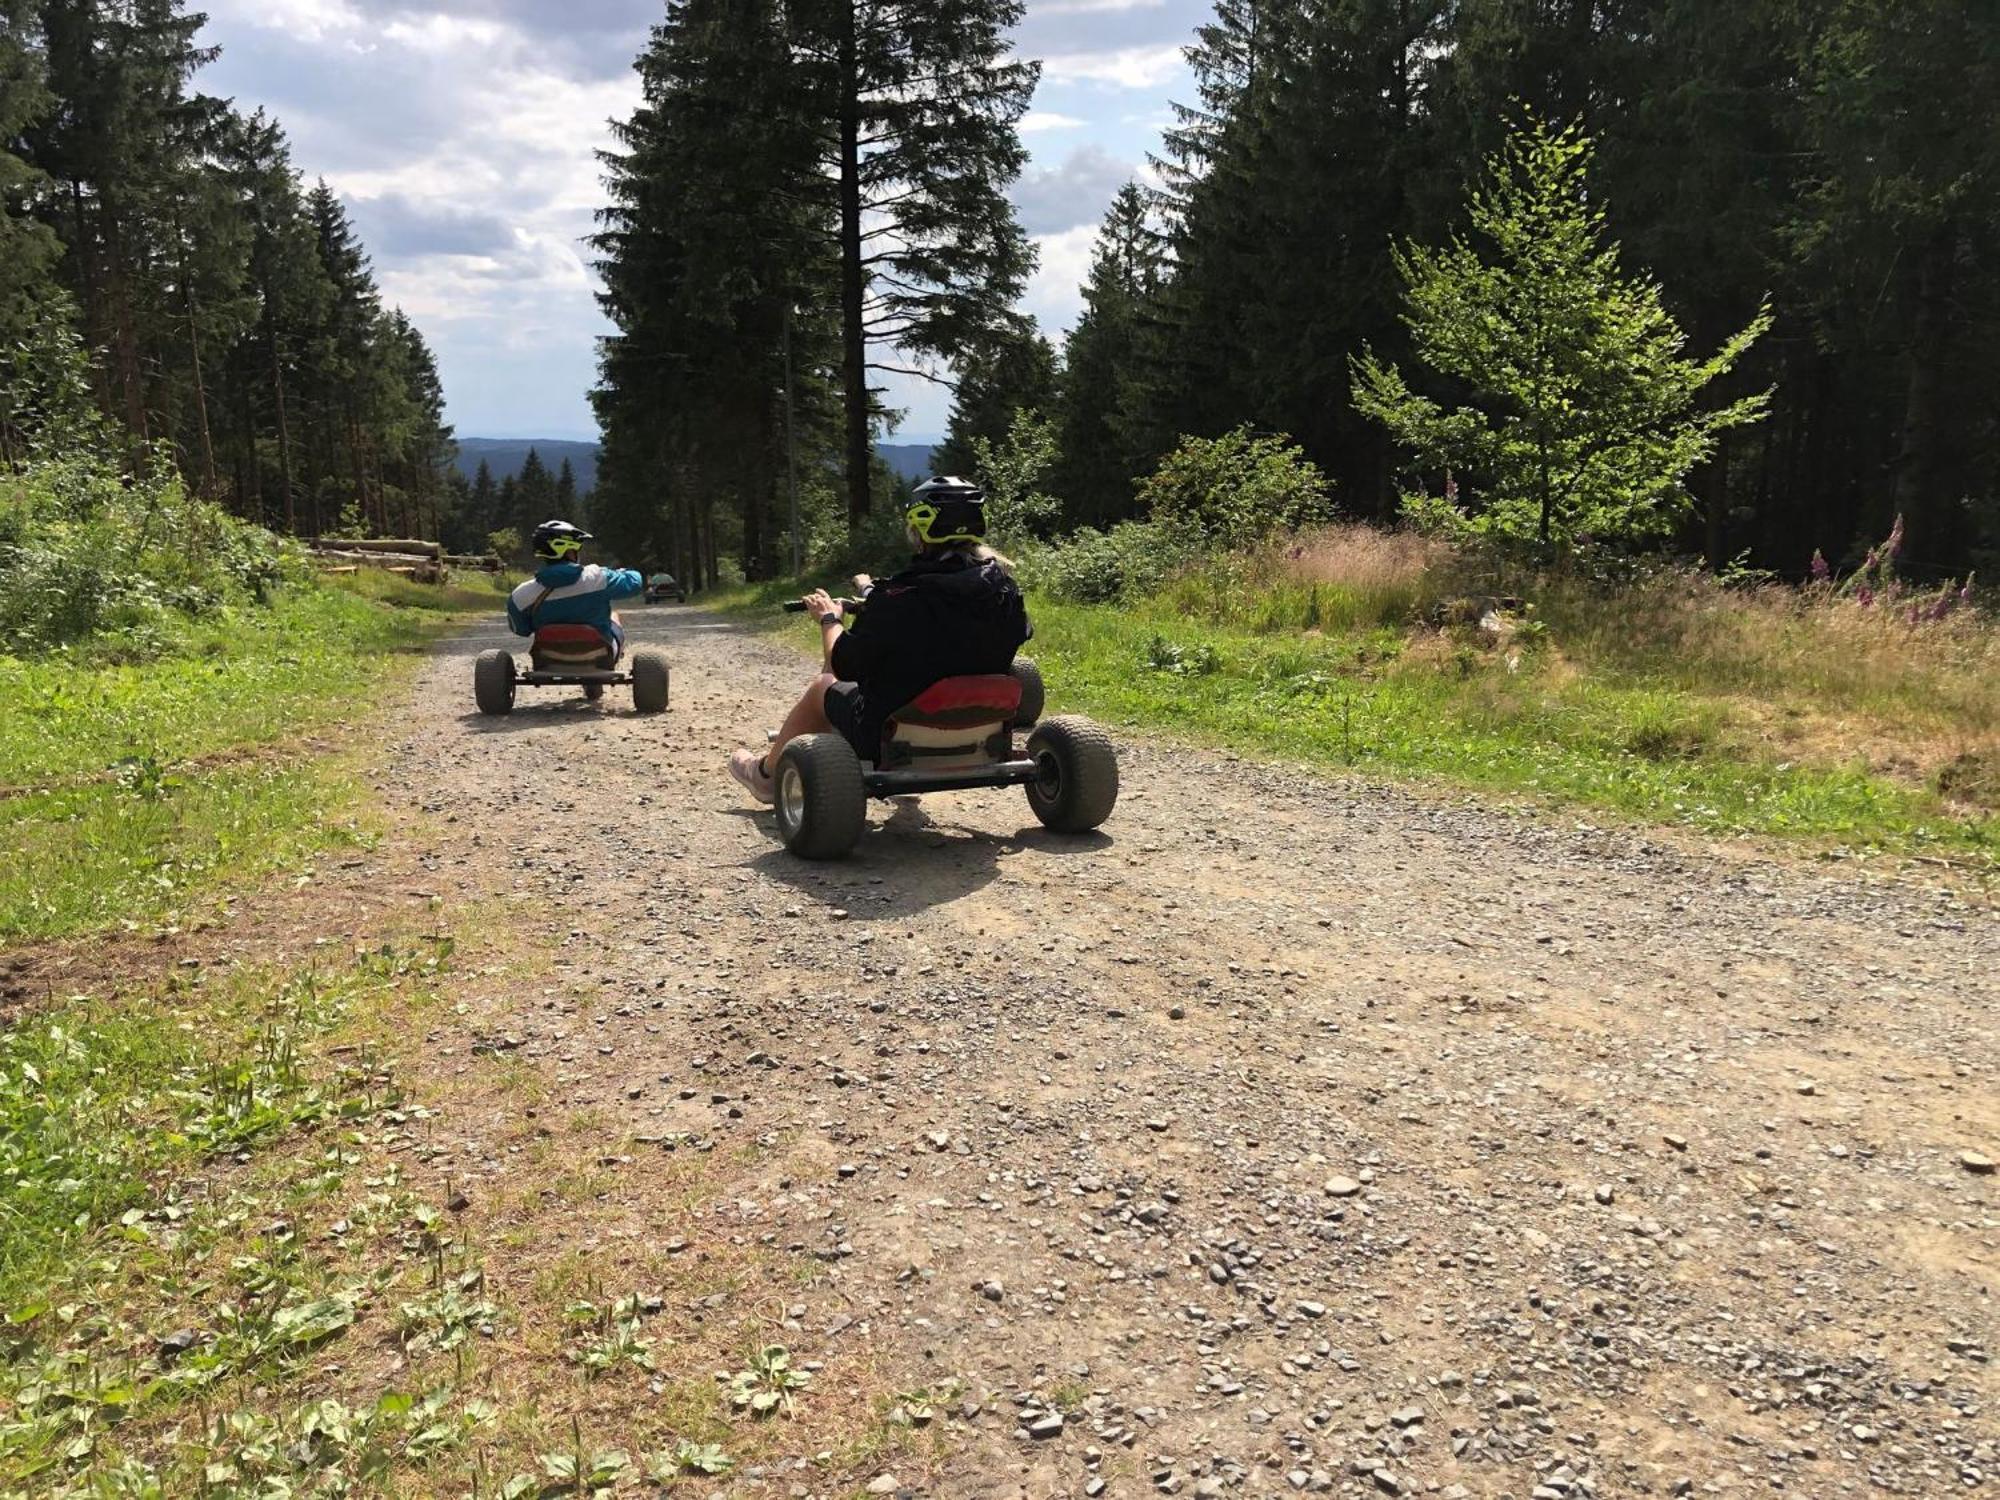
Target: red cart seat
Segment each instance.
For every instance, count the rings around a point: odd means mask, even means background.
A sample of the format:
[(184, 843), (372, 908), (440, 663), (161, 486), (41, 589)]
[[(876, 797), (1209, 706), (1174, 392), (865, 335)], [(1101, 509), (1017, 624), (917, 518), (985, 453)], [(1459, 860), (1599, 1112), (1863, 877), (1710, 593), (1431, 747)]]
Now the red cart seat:
[(1010, 748), (1008, 727), (1019, 710), (1022, 694), (1021, 683), (1011, 675), (996, 674), (947, 678), (936, 683), (894, 713), (885, 725), (881, 766), (909, 766), (938, 771), (957, 770), (1005, 758)]
[(593, 626), (586, 624), (549, 624), (536, 630), (530, 644), (531, 655), (538, 665), (545, 663), (551, 666), (581, 668), (607, 668), (616, 662), (616, 643)]

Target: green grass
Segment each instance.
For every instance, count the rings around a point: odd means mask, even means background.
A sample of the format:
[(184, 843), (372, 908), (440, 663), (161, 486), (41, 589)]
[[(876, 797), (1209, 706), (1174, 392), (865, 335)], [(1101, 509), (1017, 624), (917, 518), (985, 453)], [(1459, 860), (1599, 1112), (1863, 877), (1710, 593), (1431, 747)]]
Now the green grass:
[[(1578, 670), (1531, 646), (1509, 669), (1508, 655), (1388, 627), (1319, 634), (1231, 627), (1196, 620), (1168, 601), (1121, 608), (1031, 602), (1037, 637), (1030, 647), (1047, 680), (1050, 707), (1260, 755), (1587, 807), (1641, 821), (1839, 846), (1951, 856), (1986, 868), (2000, 862), (2000, 817), (1962, 815), (1928, 790), (1850, 765), (1777, 760), (1732, 734), (1729, 703), (1688, 689), (1668, 675)], [(770, 629), (792, 618), (772, 611), (795, 587), (771, 583), (712, 597), (710, 602)]]
[(34, 659), (0, 658), (0, 840), (10, 855), (0, 866), (0, 944), (53, 938), (177, 910), (193, 893), (224, 881), (254, 878), (329, 845), (353, 840), (353, 786), (323, 745), (297, 746), (303, 738), (328, 739), (371, 710), (418, 665), (418, 652), (469, 608), (494, 609), (498, 595), (483, 589), (426, 589), (398, 579), (361, 575), (353, 587), (293, 589), (269, 609), (245, 609), (189, 627), (173, 655), (141, 664), (101, 664), (87, 652), (57, 653)]
[[(355, 1325), (408, 1295), (479, 1284), (437, 1235), (444, 1213), (394, 1189), (394, 1168), (366, 1179), (375, 1190), (343, 1212), (354, 1231), (342, 1239), (323, 1228), (375, 1117), (406, 1118), (388, 1061), (367, 1043), (382, 1017), (431, 1002), (451, 946), (443, 941), (416, 953), (385, 948), (322, 968), (286, 973), (235, 971), (182, 975), (146, 997), (72, 998), (21, 1019), (0, 1036), (0, 1426), (0, 1493), (68, 1496), (304, 1493), (304, 1480), (361, 1473), (445, 1447), (467, 1424), (435, 1371), (413, 1393), (445, 1392), (408, 1422), (400, 1395), (311, 1428), (289, 1410), (317, 1352), (353, 1342)], [(160, 1356), (153, 1341), (184, 1326), (197, 1340), (177, 1357)], [(252, 1477), (270, 1470), (301, 1483), (268, 1489)], [(243, 1469), (238, 1487), (210, 1465)]]

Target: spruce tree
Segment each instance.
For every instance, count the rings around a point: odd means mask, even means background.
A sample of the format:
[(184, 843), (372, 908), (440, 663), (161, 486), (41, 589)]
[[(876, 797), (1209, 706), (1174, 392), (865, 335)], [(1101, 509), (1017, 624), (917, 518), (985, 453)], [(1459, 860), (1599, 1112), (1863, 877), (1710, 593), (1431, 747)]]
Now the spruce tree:
[(976, 469), (976, 443), (999, 445), (1008, 439), (1018, 413), (1026, 410), (1050, 415), (1055, 404), (1060, 373), (1054, 346), (1025, 322), (994, 346), (975, 355), (959, 370), (959, 381), (949, 418), (946, 438), (932, 459), (938, 473), (969, 475)]
[(1084, 310), (1069, 337), (1057, 411), (1059, 458), (1052, 481), (1069, 524), (1100, 526), (1125, 518), (1131, 513), (1133, 480), (1141, 471), (1143, 458), (1132, 439), (1131, 408), (1142, 398), (1137, 391), (1142, 335), (1140, 317), (1157, 293), (1164, 267), (1151, 205), (1143, 190), (1128, 183), (1114, 200), (1100, 227), (1084, 292)]
[(43, 118), (56, 102), (45, 83), (42, 59), (28, 44), (34, 0), (0, 0), (0, 348), (14, 348), (36, 323), (55, 286), (52, 271), (62, 248), (53, 230), (33, 216), (52, 183), (12, 149), (26, 130)]

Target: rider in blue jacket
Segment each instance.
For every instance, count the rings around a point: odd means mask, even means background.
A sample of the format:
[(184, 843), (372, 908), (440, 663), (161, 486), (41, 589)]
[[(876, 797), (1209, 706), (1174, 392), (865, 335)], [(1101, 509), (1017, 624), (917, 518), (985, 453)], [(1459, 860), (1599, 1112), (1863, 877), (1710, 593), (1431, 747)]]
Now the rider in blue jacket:
[(641, 573), (627, 569), (610, 569), (580, 562), (583, 545), (594, 537), (566, 521), (550, 520), (537, 527), (532, 537), (535, 556), (545, 561), (535, 574), (512, 592), (507, 607), (509, 626), (516, 635), (532, 636), (538, 627), (556, 624), (585, 624), (597, 629), (615, 644), (616, 653), (622, 656), (625, 635), (611, 605), (614, 600), (641, 594), (645, 586)]

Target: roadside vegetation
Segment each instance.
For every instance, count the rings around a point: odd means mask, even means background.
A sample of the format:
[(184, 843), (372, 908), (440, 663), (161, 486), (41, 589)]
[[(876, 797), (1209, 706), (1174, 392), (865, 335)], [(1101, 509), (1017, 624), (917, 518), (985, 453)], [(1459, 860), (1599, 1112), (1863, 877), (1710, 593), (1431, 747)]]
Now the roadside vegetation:
[(0, 475), (0, 834), (11, 854), (0, 870), (0, 945), (156, 917), (218, 882), (249, 880), (320, 848), (366, 836), (340, 767), (336, 730), (363, 717), (416, 662), (409, 654), (469, 607), (494, 607), (490, 586), (422, 587), (388, 575), (355, 574), (322, 584), (292, 545), (194, 496), (164, 460), (125, 464), (116, 437), (91, 410), (74, 339), (58, 338), (40, 348), (30, 372), (39, 383), (33, 444)]
[(1969, 577), (1905, 581), (1903, 519), (1842, 574), (1817, 553), (1795, 559), (1802, 585), (1739, 565), (1712, 571), (1663, 550), (1692, 514), (1689, 473), (1715, 457), (1722, 434), (1764, 418), (1764, 395), (1705, 400), (1769, 326), (1763, 313), (1706, 359), (1692, 357), (1656, 283), (1625, 273), (1589, 183), (1589, 138), (1528, 118), (1494, 157), (1469, 213), (1478, 236), (1398, 253), (1415, 362), (1409, 372), (1365, 353), (1351, 362), (1357, 405), (1410, 454), (1411, 475), (1397, 529), (1341, 521), (1337, 485), (1290, 439), (1244, 426), (1214, 437), (1184, 437), (1134, 488), (1138, 518), (1051, 535), (1066, 507), (1043, 483), (1061, 475), (1057, 423), (1017, 410), (1001, 440), (973, 439), (972, 459), (989, 493), (989, 525), (1034, 593), (1038, 656), (1056, 704), (1248, 749), (1540, 797), (1713, 832), (1794, 836), (1818, 847), (1942, 854), (1990, 867), (2000, 852), (2000, 632)]

